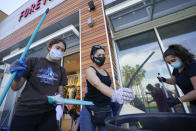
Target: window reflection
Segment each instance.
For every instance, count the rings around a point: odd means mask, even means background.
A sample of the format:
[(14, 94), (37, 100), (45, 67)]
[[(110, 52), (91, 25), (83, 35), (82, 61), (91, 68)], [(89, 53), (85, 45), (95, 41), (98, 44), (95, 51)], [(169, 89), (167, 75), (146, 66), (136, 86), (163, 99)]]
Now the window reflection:
[(166, 49), (167, 49), (170, 44), (180, 44), (186, 48), (190, 50), (190, 52), (196, 55), (196, 48), (195, 44), (196, 38), (196, 27), (195, 20), (196, 22), (196, 17), (195, 17), (182, 21), (166, 26), (163, 27), (158, 29), (158, 31)]
[[(155, 51), (155, 53), (148, 61), (139, 72), (136, 77), (132, 84), (132, 87), (131, 87), (134, 91), (135, 98), (132, 104), (136, 107), (146, 112), (169, 112), (168, 105), (166, 104), (165, 97), (162, 91), (161, 83), (157, 80), (157, 74), (160, 73), (164, 76), (169, 77), (170, 75), (165, 63), (162, 58), (162, 54), (154, 33), (152, 30), (147, 32), (146, 32), (125, 38), (117, 41), (118, 53), (119, 64), (120, 64), (121, 77), (123, 84), (123, 86), (127, 86), (128, 82), (129, 82), (131, 77), (137, 69), (143, 62), (151, 53), (153, 51)], [(174, 96), (176, 95), (174, 87), (168, 85), (166, 88), (171, 95)], [(147, 88), (149, 84), (152, 85), (154, 90), (150, 91)]]
[[(165, 47), (165, 49), (167, 49), (169, 45), (174, 44), (180, 44), (186, 48), (192, 53), (196, 55), (196, 48), (195, 44), (196, 38), (196, 27), (195, 20), (196, 22), (196, 17), (195, 17), (182, 21), (169, 25), (163, 27), (158, 29), (158, 31)], [(188, 106), (189, 108), (189, 104), (188, 102)], [(179, 89), (180, 91), (180, 88)]]

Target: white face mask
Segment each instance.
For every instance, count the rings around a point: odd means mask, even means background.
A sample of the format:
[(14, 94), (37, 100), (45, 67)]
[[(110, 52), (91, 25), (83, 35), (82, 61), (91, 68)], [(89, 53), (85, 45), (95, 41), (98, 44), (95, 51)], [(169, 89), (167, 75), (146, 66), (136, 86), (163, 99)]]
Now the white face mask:
[(58, 49), (52, 48), (49, 53), (50, 57), (54, 60), (59, 60), (63, 57), (63, 53), (62, 52), (57, 50)]

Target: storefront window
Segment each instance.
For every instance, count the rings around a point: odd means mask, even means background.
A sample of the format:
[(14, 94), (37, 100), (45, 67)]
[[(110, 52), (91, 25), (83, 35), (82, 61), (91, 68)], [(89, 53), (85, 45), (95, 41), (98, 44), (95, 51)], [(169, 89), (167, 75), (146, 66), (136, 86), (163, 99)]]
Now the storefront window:
[[(10, 124), (11, 120), (10, 117), (12, 116), (13, 108), (14, 108), (16, 92), (15, 92), (10, 88), (7, 93), (5, 99), (4, 97), (4, 102), (2, 104), (0, 108), (0, 127), (2, 126), (6, 126)], [(1, 69), (0, 73), (1, 81), (0, 87), (1, 85), (0, 90), (0, 94), (2, 95), (3, 92), (5, 88), (6, 87), (11, 75), (9, 72), (9, 65), (5, 64), (6, 65), (2, 65), (4, 66), (4, 70), (2, 71)]]
[(175, 12), (186, 8), (192, 6), (196, 4), (196, 1), (194, 0), (155, 0), (154, 12), (153, 17), (154, 19), (162, 16), (170, 14)]
[[(131, 78), (131, 77), (137, 69), (150, 54), (154, 51), (155, 53), (147, 62), (139, 72), (135, 78), (133, 82), (131, 87), (134, 91), (135, 98), (132, 104), (136, 107), (146, 112), (169, 112), (170, 110), (167, 104), (166, 103), (166, 99), (164, 94), (163, 91), (161, 83), (157, 80), (157, 76), (159, 72), (163, 77), (170, 77), (169, 72), (167, 67), (162, 57), (162, 54), (155, 35), (153, 30), (132, 36), (116, 41), (117, 45), (117, 50), (120, 68), (121, 78), (124, 86), (126, 87)], [(170, 96), (174, 96), (176, 95), (174, 87), (172, 86), (167, 85), (166, 87)], [(148, 88), (151, 87), (150, 89)]]
[(3, 78), (3, 74), (4, 74), (2, 70), (0, 70), (0, 89), (1, 87), (2, 89), (1, 84)]
[(135, 25), (138, 24), (145, 22), (150, 20), (150, 11), (149, 13), (150, 6), (148, 7), (147, 8), (146, 3), (140, 2), (137, 4), (132, 6), (132, 7), (124, 9), (125, 10), (120, 11), (117, 13), (110, 16), (110, 18), (112, 22), (114, 29), (114, 31), (118, 31)]
[(165, 26), (161, 28), (158, 28), (158, 31), (165, 47), (167, 49), (170, 44), (180, 44), (185, 47), (192, 53), (196, 55), (196, 48), (195, 44), (196, 38), (196, 27), (195, 20), (196, 22), (196, 17), (195, 17), (182, 21), (169, 25)]
[[(158, 31), (165, 47), (165, 49), (167, 49), (169, 45), (174, 44), (180, 44), (184, 47), (188, 49), (189, 51), (195, 55), (196, 55), (196, 48), (195, 44), (196, 38), (196, 24), (195, 26), (196, 17), (195, 17), (182, 21), (172, 24), (168, 25), (158, 29)], [(189, 108), (189, 103), (188, 106)]]
[[(108, 12), (108, 16), (109, 18), (113, 27), (113, 31), (116, 32), (133, 26), (146, 22), (156, 19), (160, 17), (168, 15), (176, 12), (190, 7), (195, 5), (196, 3), (196, 1), (194, 0), (146, 0), (136, 1), (138, 2), (130, 1), (133, 2), (132, 4), (128, 4), (131, 2), (127, 0), (128, 1), (117, 1), (120, 3), (114, 2), (113, 3), (119, 4), (119, 5), (115, 7), (111, 7), (107, 9), (110, 13), (110, 8), (112, 8), (111, 11), (115, 9), (115, 10), (119, 10), (118, 12), (109, 14)], [(120, 9), (120, 4), (123, 4), (124, 6), (124, 8)]]
[(104, 0), (104, 5), (107, 5), (117, 0)]

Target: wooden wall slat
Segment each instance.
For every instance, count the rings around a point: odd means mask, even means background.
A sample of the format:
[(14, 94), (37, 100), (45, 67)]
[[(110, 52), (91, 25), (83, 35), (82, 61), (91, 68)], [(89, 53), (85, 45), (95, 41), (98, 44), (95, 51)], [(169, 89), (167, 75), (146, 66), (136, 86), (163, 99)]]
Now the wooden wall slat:
[(96, 39), (86, 41), (85, 43), (83, 42), (82, 41), (82, 46), (91, 45), (93, 44), (94, 46), (94, 43), (104, 40), (105, 42), (105, 38), (103, 36), (99, 36), (101, 37), (97, 37)]
[(87, 39), (86, 37), (82, 42), (84, 43), (88, 41), (93, 40), (98, 37), (99, 38), (100, 37), (104, 38), (105, 37), (105, 33), (101, 33), (103, 34), (99, 34), (91, 37), (88, 37), (90, 34), (87, 36), (86, 35)]
[[(83, 49), (90, 48), (93, 46), (89, 43), (92, 43), (93, 42), (94, 45), (105, 45), (105, 41), (106, 43), (105, 39), (102, 38), (101, 41), (99, 38), (99, 41), (95, 40), (97, 41), (88, 42), (84, 43), (83, 46), (84, 46)], [(107, 48), (107, 47), (106, 46), (106, 48)]]

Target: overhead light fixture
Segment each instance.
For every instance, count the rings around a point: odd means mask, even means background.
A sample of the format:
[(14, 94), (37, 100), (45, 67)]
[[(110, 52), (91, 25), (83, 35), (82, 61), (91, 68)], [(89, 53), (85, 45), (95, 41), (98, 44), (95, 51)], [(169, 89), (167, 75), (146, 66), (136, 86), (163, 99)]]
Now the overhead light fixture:
[(88, 2), (88, 6), (89, 6), (88, 10), (91, 11), (95, 9), (95, 6), (93, 0), (89, 1), (91, 2)]

